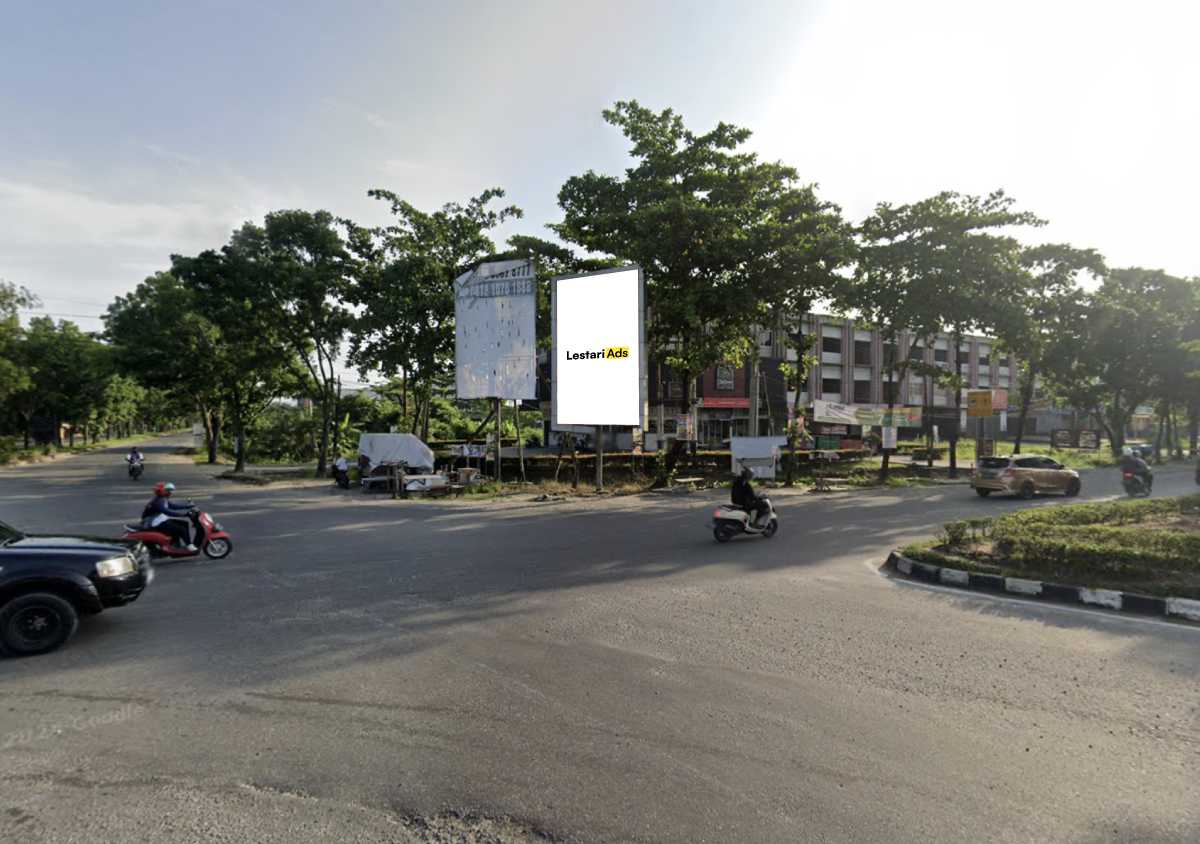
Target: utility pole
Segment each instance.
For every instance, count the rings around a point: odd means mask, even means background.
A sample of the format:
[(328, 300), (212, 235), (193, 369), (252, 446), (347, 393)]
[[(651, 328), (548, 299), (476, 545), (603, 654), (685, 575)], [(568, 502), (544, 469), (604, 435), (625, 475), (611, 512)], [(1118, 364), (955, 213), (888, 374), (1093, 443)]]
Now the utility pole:
[(757, 330), (755, 332), (751, 363), (750, 378), (751, 387), (750, 392), (749, 425), (748, 436), (756, 438), (759, 434), (760, 404), (759, 366), (759, 337)]
[(602, 437), (603, 431), (602, 426), (598, 425), (594, 427), (595, 449), (595, 485), (597, 491), (603, 491), (603, 441)]

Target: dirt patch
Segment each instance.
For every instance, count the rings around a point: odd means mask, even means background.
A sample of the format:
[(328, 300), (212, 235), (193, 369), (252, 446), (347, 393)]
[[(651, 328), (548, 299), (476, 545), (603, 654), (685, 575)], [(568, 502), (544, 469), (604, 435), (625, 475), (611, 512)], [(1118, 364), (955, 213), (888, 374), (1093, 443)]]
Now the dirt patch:
[(506, 817), (496, 818), (453, 812), (445, 812), (430, 816), (405, 816), (401, 821), (408, 831), (420, 841), (430, 844), (543, 844), (560, 840), (531, 825)]

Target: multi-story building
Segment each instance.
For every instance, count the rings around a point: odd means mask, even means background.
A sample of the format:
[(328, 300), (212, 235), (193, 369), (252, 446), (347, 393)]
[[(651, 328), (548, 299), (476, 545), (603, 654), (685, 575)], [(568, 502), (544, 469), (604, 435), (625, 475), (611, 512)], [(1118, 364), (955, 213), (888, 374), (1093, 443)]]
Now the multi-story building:
[[(818, 358), (799, 397), (801, 408), (809, 408), (815, 398), (850, 405), (887, 405), (889, 392), (887, 359), (916, 360), (952, 372), (957, 365), (967, 389), (1016, 390), (1016, 361), (987, 337), (965, 336), (956, 350), (952, 336), (940, 333), (928, 344), (909, 334), (902, 334), (896, 348), (886, 347), (878, 330), (846, 318), (811, 313), (801, 320), (800, 334), (817, 339), (811, 353)], [(694, 385), (696, 439), (713, 446), (733, 436), (783, 434), (789, 408), (796, 396), (788, 391), (779, 365), (796, 361), (795, 346), (781, 330), (760, 332), (757, 364), (719, 365), (705, 372)], [(955, 412), (955, 395), (933, 378), (908, 371), (890, 385), (895, 405), (931, 407), (934, 420), (945, 432), (954, 423), (962, 424), (965, 410)], [(668, 367), (649, 361), (649, 433), (673, 436), (682, 420), (685, 385)], [(757, 426), (751, 419), (757, 413)]]

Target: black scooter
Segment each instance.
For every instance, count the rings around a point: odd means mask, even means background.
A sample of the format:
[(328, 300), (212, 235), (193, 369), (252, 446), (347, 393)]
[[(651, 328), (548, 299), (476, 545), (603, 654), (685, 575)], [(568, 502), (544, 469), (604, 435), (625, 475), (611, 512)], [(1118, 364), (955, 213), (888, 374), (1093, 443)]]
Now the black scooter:
[(1144, 478), (1129, 470), (1122, 470), (1122, 479), (1124, 490), (1129, 497), (1133, 498), (1150, 496), (1152, 490), (1153, 478), (1152, 474)]

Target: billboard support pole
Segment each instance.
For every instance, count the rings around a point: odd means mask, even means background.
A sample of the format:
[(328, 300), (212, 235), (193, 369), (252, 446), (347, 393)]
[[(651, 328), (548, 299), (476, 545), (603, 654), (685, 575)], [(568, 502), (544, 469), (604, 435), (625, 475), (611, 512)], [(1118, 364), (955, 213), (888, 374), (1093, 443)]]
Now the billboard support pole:
[(523, 441), (520, 416), (520, 409), (521, 399), (514, 399), (514, 413), (517, 441), (517, 445), (519, 462), (520, 478), (523, 484), (526, 480), (526, 474), (523, 451)]
[(497, 484), (502, 484), (502, 410), (503, 404), (500, 398), (495, 398), (496, 432), (495, 471), (495, 475)]
[(595, 448), (595, 484), (597, 491), (603, 491), (603, 451), (602, 426), (594, 426)]

